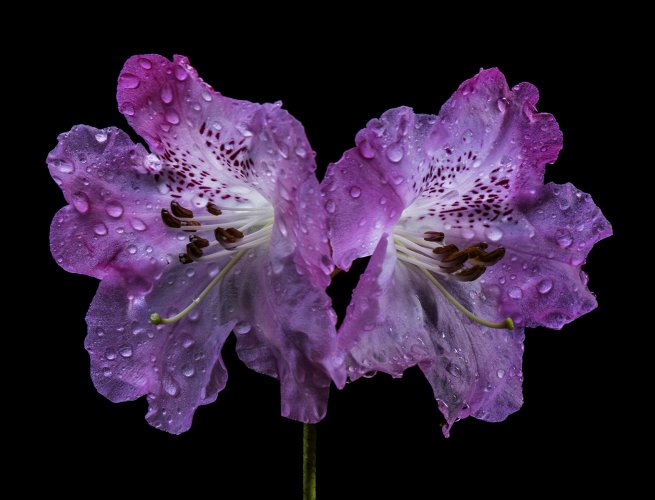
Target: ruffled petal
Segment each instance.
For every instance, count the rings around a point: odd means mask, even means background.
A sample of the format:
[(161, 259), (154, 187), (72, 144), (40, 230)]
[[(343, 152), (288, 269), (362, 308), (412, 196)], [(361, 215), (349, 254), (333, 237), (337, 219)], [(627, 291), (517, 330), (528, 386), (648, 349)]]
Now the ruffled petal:
[(581, 269), (589, 252), (595, 243), (612, 234), (611, 227), (589, 195), (578, 190), (571, 184), (559, 185), (550, 183), (544, 186), (530, 199), (525, 197), (517, 210), (517, 224), (505, 226), (498, 240), (508, 251), (501, 264), (488, 269), (482, 280), (486, 294), (498, 300), (502, 314), (513, 318), (515, 323), (527, 326), (544, 326), (557, 329), (595, 308), (597, 304), (595, 297), (587, 288), (587, 276)]
[(286, 260), (272, 259), (267, 250), (249, 252), (237, 265), (224, 284), (223, 296), (230, 298), (223, 303), (223, 309), (231, 310), (239, 321), (235, 330), (237, 334), (237, 350), (240, 357), (250, 369), (278, 378), (281, 384), (282, 415), (307, 423), (315, 423), (325, 416), (331, 378), (342, 384), (346, 376), (343, 364), (336, 355), (336, 342), (335, 317), (330, 300), (322, 286), (312, 284), (303, 266), (294, 261), (294, 255), (288, 256)]
[[(217, 293), (209, 294), (199, 306), (178, 322), (170, 325), (154, 325), (149, 322), (150, 315), (155, 312), (165, 316), (174, 315), (200, 293), (210, 278), (218, 272), (218, 267), (194, 264), (190, 268), (178, 264), (168, 268), (165, 274), (158, 279), (150, 293), (143, 295), (135, 295), (126, 289), (124, 278), (114, 273), (109, 275), (103, 280), (87, 314), (89, 331), (85, 344), (91, 358), (91, 372), (94, 383), (99, 392), (114, 402), (128, 401), (147, 394), (149, 406), (147, 421), (154, 426), (176, 435), (189, 429), (196, 407), (214, 401), (227, 382), (227, 373), (219, 351), (236, 322), (221, 315), (221, 304)], [(207, 281), (197, 277), (208, 276)]]
[(159, 166), (157, 157), (148, 155), (142, 146), (134, 144), (125, 133), (115, 128), (101, 129), (80, 125), (59, 136), (58, 146), (48, 155), (48, 165), (53, 178), (60, 185), (68, 204), (53, 219), (50, 236), (52, 254), (60, 265), (67, 271), (90, 275), (101, 279), (113, 272), (119, 272), (137, 288), (147, 289), (149, 281), (167, 262), (167, 255), (178, 245), (173, 234), (161, 222), (160, 211), (170, 200), (159, 192), (155, 178)]
[(253, 123), (258, 112), (264, 111), (264, 106), (246, 101), (240, 101), (222, 96), (202, 80), (184, 57), (176, 56), (172, 62), (160, 55), (136, 55), (126, 62), (119, 78), (117, 96), (119, 107), (131, 125), (161, 157), (169, 171), (165, 182), (174, 197), (186, 191), (194, 192), (193, 205), (202, 209), (209, 201), (222, 205), (234, 205), (263, 206), (267, 203), (262, 194), (270, 199), (272, 183), (266, 178), (266, 171), (270, 172), (270, 166), (258, 164), (249, 151), (253, 136)]
[[(396, 258), (395, 246), (385, 236), (381, 240), (356, 288), (344, 322), (339, 331), (339, 345), (345, 354), (348, 375), (352, 380), (372, 372), (381, 371), (398, 377), (410, 366), (419, 365), (431, 384), (440, 409), (448, 422), (443, 432), (447, 433), (454, 420), (470, 416), (489, 421), (502, 420), (521, 406), (523, 329), (511, 331), (485, 328), (465, 318), (416, 268), (399, 263)], [(499, 319), (494, 301), (485, 300), (476, 283), (456, 284), (441, 281), (467, 309), (486, 318)]]
[(329, 165), (321, 187), (329, 220), (330, 238), (335, 264), (342, 269), (348, 269), (354, 259), (372, 254), (383, 233), (389, 233), (403, 211), (416, 197), (415, 191), (420, 184), (416, 179), (419, 175), (418, 166), (426, 163), (426, 155), (423, 146), (427, 139), (426, 134), (430, 134), (434, 117), (416, 115), (408, 108), (402, 107), (387, 111), (380, 119), (371, 120), (366, 127), (358, 133), (356, 139), (357, 147), (347, 151), (338, 162)]

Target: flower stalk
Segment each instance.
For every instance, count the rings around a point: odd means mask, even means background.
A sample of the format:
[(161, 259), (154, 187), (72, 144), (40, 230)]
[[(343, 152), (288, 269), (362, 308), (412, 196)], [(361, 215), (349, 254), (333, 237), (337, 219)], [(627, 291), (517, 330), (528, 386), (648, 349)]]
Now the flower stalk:
[(316, 425), (310, 424), (303, 424), (303, 500), (316, 500)]

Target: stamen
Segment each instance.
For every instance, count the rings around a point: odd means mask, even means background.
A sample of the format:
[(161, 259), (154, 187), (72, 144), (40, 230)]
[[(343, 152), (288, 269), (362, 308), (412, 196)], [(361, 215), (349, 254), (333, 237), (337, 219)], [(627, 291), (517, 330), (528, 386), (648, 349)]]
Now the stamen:
[(162, 219), (165, 225), (172, 228), (179, 228), (182, 226), (182, 222), (171, 214), (168, 210), (162, 208), (161, 213)]
[(178, 321), (183, 318), (197, 306), (213, 288), (241, 258), (248, 250), (240, 250), (235, 256), (219, 273), (216, 277), (214, 277), (204, 290), (183, 310), (179, 313), (169, 318), (162, 318), (157, 312), (150, 315), (150, 322), (155, 325), (160, 324), (170, 324)]
[(447, 291), (444, 287), (429, 271), (422, 267), (418, 266), (420, 270), (435, 286), (444, 296), (451, 303), (462, 313), (471, 320), (489, 328), (514, 330), (514, 323), (512, 318), (508, 317), (501, 322), (491, 322), (483, 319), (475, 315), (467, 309), (452, 295)]
[(208, 240), (197, 235), (191, 235), (189, 238), (190, 242), (194, 244), (196, 247), (200, 248), (204, 248), (208, 247), (210, 243), (209, 242)]
[(179, 259), (182, 264), (189, 264), (193, 262), (193, 259), (186, 254), (187, 253), (182, 253), (180, 254), (179, 255)]
[(482, 253), (474, 257), (475, 261), (487, 266), (493, 265), (500, 261), (505, 255), (505, 247), (499, 247), (488, 253)]
[(215, 216), (218, 216), (222, 214), (222, 212), (214, 203), (210, 202), (209, 202), (206, 207), (207, 211), (211, 214)]
[(427, 236), (423, 239), (426, 241), (431, 242), (439, 242), (439, 243), (443, 241), (445, 236), (443, 232), (430, 231), (426, 231), (424, 234)]
[(441, 247), (436, 247), (433, 251), (434, 254), (447, 256), (459, 250), (457, 246), (453, 244), (449, 244)]
[(465, 268), (458, 272), (450, 275), (451, 277), (457, 280), (462, 281), (474, 281), (480, 277), (486, 271), (486, 267), (482, 265), (475, 265), (469, 268)]
[(214, 233), (216, 239), (224, 248), (229, 249), (229, 245), (233, 245), (243, 238), (243, 233), (234, 228), (230, 228), (226, 229), (220, 227), (216, 228)]
[(192, 211), (182, 206), (176, 201), (172, 201), (170, 207), (171, 205), (171, 212), (176, 216), (182, 218), (192, 218), (194, 215)]
[(194, 259), (198, 259), (203, 256), (203, 251), (193, 243), (190, 243), (186, 245), (187, 254)]

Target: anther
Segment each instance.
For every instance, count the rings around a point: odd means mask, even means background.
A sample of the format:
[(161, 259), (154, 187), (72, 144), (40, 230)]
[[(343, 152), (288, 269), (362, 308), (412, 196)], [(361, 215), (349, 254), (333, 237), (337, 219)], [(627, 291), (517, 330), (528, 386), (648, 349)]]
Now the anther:
[(498, 262), (504, 257), (505, 253), (505, 247), (499, 247), (492, 251), (487, 253), (483, 253), (475, 257), (475, 261), (488, 266), (494, 265)]
[(192, 211), (182, 206), (176, 201), (172, 201), (170, 207), (171, 205), (171, 211), (176, 217), (185, 218), (192, 218), (194, 215)]
[(189, 264), (193, 262), (193, 259), (186, 254), (187, 253), (182, 253), (180, 254), (179, 255), (179, 259), (182, 264)]
[(162, 208), (161, 213), (162, 219), (165, 225), (172, 228), (179, 228), (182, 226), (182, 222), (171, 214), (168, 210)]
[(424, 234), (426, 235), (424, 239), (425, 241), (432, 242), (437, 242), (439, 243), (443, 241), (445, 236), (443, 232), (430, 231), (426, 231)]
[(208, 240), (197, 235), (191, 235), (189, 238), (190, 242), (196, 246), (196, 247), (201, 249), (209, 246), (209, 242)]
[(478, 279), (486, 271), (486, 267), (481, 265), (476, 265), (471, 267), (465, 268), (458, 272), (450, 275), (451, 277), (460, 281), (474, 281)]
[(226, 229), (220, 227), (215, 229), (214, 233), (217, 241), (224, 246), (227, 244), (232, 244), (236, 243), (239, 239), (243, 238), (243, 233), (234, 228), (230, 228)]
[(193, 243), (190, 243), (186, 245), (187, 254), (192, 258), (195, 259), (199, 259), (203, 254), (202, 250)]
[(210, 202), (211, 203), (207, 203), (206, 210), (212, 215), (218, 216), (222, 214), (222, 211), (214, 204)]
[(442, 246), (440, 247), (436, 247), (432, 252), (438, 255), (449, 255), (458, 251), (458, 247), (457, 246), (453, 244), (449, 244), (449, 245)]

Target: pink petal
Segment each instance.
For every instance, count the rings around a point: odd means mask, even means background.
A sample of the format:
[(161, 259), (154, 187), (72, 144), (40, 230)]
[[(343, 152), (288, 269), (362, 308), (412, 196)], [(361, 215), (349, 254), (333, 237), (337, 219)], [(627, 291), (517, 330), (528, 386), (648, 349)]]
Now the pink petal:
[[(135, 296), (127, 291), (120, 276), (111, 273), (102, 282), (87, 315), (89, 330), (85, 345), (90, 354), (92, 379), (99, 392), (114, 402), (132, 400), (144, 395), (148, 395), (149, 411), (146, 419), (155, 427), (176, 434), (186, 431), (190, 427), (195, 409), (200, 405), (213, 402), (226, 383), (227, 374), (219, 351), (236, 322), (222, 315), (218, 294), (210, 294), (195, 310), (173, 325), (152, 325), (149, 320), (150, 314), (156, 312), (164, 316), (175, 314), (197, 296), (207, 283), (201, 279), (193, 279), (189, 274), (189, 267), (179, 264), (169, 268), (157, 282), (149, 294)], [(209, 275), (209, 267), (194, 265), (198, 276)]]
[(241, 359), (253, 370), (278, 378), (281, 384), (282, 415), (307, 423), (315, 423), (322, 419), (326, 412), (331, 377), (338, 383), (343, 383), (345, 374), (342, 362), (336, 358), (335, 316), (331, 308), (331, 302), (322, 285), (315, 285), (308, 279), (305, 268), (298, 265), (291, 254), (283, 263), (271, 257), (266, 251), (251, 252), (237, 265), (224, 286), (223, 296), (226, 300), (223, 307), (234, 310), (239, 322), (235, 328), (237, 336), (237, 350)]
[[(346, 361), (348, 376), (352, 379), (379, 371), (398, 377), (410, 366), (419, 365), (431, 384), (440, 408), (447, 422), (446, 435), (454, 420), (468, 416), (490, 421), (501, 421), (521, 406), (521, 365), (523, 335), (522, 328), (514, 331), (490, 329), (468, 321), (416, 268), (397, 262), (394, 244), (388, 242), (385, 235), (380, 242), (356, 288), (345, 320), (339, 331), (339, 347), (347, 354)], [(486, 318), (499, 319), (494, 302), (483, 300), (479, 286), (473, 283), (457, 284), (443, 280), (443, 284), (470, 310)]]
[(51, 228), (51, 251), (58, 263), (68, 271), (90, 275), (101, 279), (114, 271), (118, 271), (137, 288), (147, 288), (149, 279), (167, 263), (166, 255), (176, 244), (174, 236), (161, 222), (160, 209), (168, 204), (168, 198), (159, 193), (153, 165), (156, 159), (149, 156), (142, 146), (134, 144), (124, 132), (114, 128), (101, 130), (79, 124), (67, 133), (60, 135), (58, 144), (48, 157), (48, 164), (53, 178), (61, 187), (68, 204), (54, 217)]

